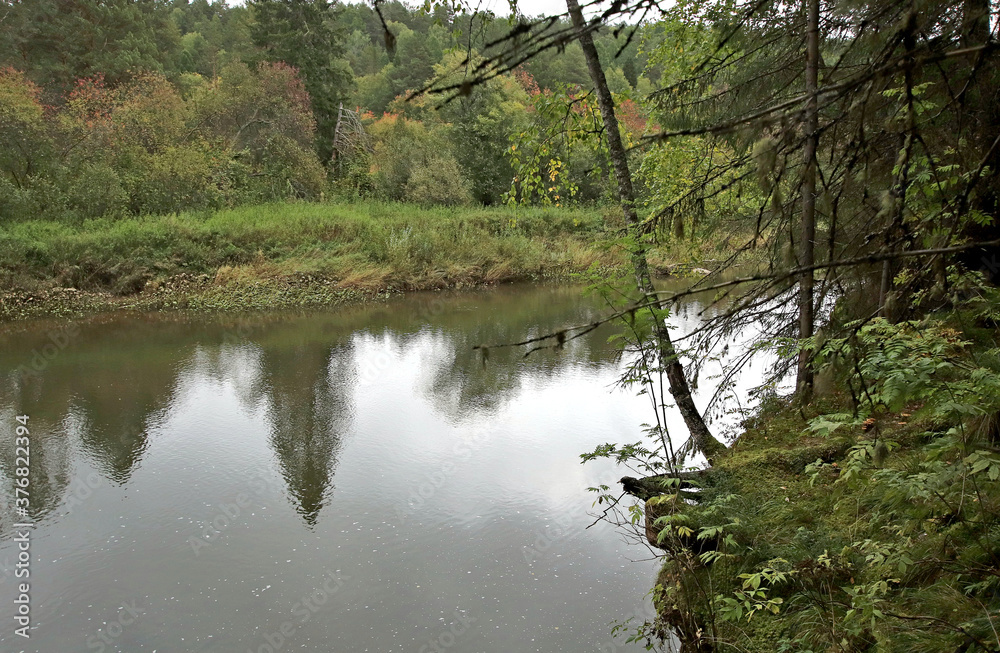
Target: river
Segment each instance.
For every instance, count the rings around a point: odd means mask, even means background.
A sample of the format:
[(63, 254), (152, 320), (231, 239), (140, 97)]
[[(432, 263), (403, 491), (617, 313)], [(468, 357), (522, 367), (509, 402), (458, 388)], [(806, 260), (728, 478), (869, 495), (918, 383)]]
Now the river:
[[(472, 345), (513, 341), (591, 320), (605, 309), (578, 289), (552, 286), (514, 286), (479, 292), (428, 294), (320, 312), (209, 316), (183, 314), (107, 314), (76, 320), (7, 324), (0, 333), (0, 494), (7, 505), (0, 528), (0, 650), (68, 653), (79, 651), (272, 653), (277, 651), (564, 652), (645, 650), (611, 638), (612, 621), (651, 613), (647, 595), (658, 567), (649, 552), (606, 523), (593, 523), (591, 485), (611, 483), (626, 472), (606, 462), (580, 464), (579, 454), (606, 442), (637, 441), (642, 423), (650, 420), (648, 399), (613, 386), (621, 368), (604, 327), (555, 351), (492, 350), (485, 364)], [(30, 441), (29, 510), (20, 518), (15, 512), (17, 417), (24, 415)], [(21, 582), (28, 583), (30, 639), (15, 635)], [(693, 299), (673, 318), (683, 327), (698, 323)], [(26, 523), (29, 564), (17, 565)]]

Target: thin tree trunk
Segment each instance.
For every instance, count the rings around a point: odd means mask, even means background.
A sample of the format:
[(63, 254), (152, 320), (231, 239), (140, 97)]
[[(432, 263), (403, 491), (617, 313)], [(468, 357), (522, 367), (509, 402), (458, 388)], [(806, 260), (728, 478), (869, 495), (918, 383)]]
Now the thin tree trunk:
[(886, 308), (887, 304), (888, 293), (890, 288), (892, 279), (890, 262), (887, 258), (883, 263), (881, 274), (878, 302), (879, 315), (884, 318), (890, 319)]
[[(801, 190), (802, 206), (799, 265), (806, 269), (814, 265), (815, 231), (816, 157), (818, 133), (818, 104), (817, 100), (819, 57), (819, 0), (804, 0), (806, 12), (806, 92), (808, 96), (805, 114), (806, 139), (803, 157), (804, 170)], [(805, 339), (813, 336), (814, 322), (814, 275), (810, 268), (799, 277), (799, 339)], [(797, 374), (797, 390), (802, 401), (810, 401), (813, 385), (813, 374), (810, 361), (810, 351), (802, 350), (799, 354)]]
[(964, 0), (962, 10), (963, 10), (961, 39), (960, 41), (961, 47), (968, 47), (988, 43), (990, 36), (990, 0)]
[[(639, 221), (636, 211), (635, 197), (625, 149), (621, 138), (613, 101), (597, 51), (577, 0), (567, 0), (567, 6), (584, 54), (590, 76), (594, 85), (607, 139), (609, 154), (612, 162), (617, 183), (619, 197), (626, 223), (632, 232), (636, 234)], [(665, 368), (671, 394), (675, 401), (689, 431), (694, 448), (711, 457), (726, 447), (712, 435), (695, 405), (682, 367), (665, 323), (658, 315), (654, 315), (655, 327), (660, 362)], [(652, 295), (654, 291), (644, 248), (637, 246), (632, 259), (637, 288), (647, 296)]]

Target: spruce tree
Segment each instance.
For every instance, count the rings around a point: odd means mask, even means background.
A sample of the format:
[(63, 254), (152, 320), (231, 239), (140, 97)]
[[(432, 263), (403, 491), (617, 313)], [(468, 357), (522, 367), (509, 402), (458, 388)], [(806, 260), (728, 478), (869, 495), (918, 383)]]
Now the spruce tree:
[(317, 150), (323, 161), (329, 160), (340, 103), (348, 97), (352, 82), (350, 69), (346, 61), (346, 31), (339, 21), (339, 9), (327, 0), (253, 0), (251, 4), (255, 19), (251, 32), (254, 43), (263, 50), (265, 58), (270, 61), (281, 61), (298, 69), (311, 99), (311, 104), (317, 124)]

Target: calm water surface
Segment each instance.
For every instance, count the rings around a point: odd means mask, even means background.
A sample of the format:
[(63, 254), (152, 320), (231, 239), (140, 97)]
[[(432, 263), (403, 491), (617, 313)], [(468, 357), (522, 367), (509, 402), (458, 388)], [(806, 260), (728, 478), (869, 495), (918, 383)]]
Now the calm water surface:
[[(603, 309), (574, 288), (520, 287), (477, 293), (417, 296), (380, 305), (306, 314), (280, 313), (248, 316), (104, 315), (77, 321), (10, 325), (0, 332), (0, 495), (7, 506), (0, 524), (0, 651), (214, 652), (325, 651), (575, 652), (645, 650), (611, 640), (610, 622), (650, 611), (646, 594), (657, 571), (647, 552), (604, 523), (585, 529), (593, 520), (589, 486), (619, 478), (623, 470), (596, 463), (581, 465), (577, 455), (605, 442), (637, 441), (640, 423), (650, 420), (648, 399), (612, 387), (620, 369), (603, 329), (557, 353), (493, 350), (485, 367), (472, 345), (516, 340), (591, 319)], [(14, 528), (15, 416), (28, 415), (31, 441), (30, 482), (30, 640), (14, 635), (18, 530)], [(696, 303), (677, 322), (692, 325)]]

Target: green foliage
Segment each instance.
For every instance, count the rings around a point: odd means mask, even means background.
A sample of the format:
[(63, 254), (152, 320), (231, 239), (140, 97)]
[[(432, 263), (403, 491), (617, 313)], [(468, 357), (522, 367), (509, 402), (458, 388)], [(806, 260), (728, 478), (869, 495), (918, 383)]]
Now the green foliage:
[(385, 199), (415, 201), (421, 203), (461, 204), (469, 201), (468, 186), (459, 169), (458, 163), (451, 154), (447, 139), (440, 129), (431, 131), (422, 123), (394, 114), (387, 114), (372, 125), (371, 132), (376, 141), (375, 151), (372, 157), (372, 177), (376, 194)]
[(425, 164), (414, 170), (407, 181), (404, 191), (405, 200), (424, 205), (444, 205), (467, 204), (470, 199), (469, 191), (463, 179), (457, 161), (451, 157), (438, 156), (428, 158)]
[[(14, 3), (0, 22), (0, 61), (23, 69), (25, 78), (36, 81), (41, 96), (60, 111), (71, 94), (80, 95), (79, 79), (103, 87), (99, 97), (117, 108), (114, 139), (146, 139), (146, 135), (130, 136), (130, 129), (156, 131), (158, 121), (180, 118), (187, 135), (136, 144), (148, 153), (123, 154), (118, 141), (106, 157), (72, 155), (69, 169), (44, 169), (45, 181), (32, 182), (39, 187), (61, 187), (59, 198), (38, 196), (32, 188), (18, 188), (4, 198), (6, 216), (38, 210), (69, 210), (68, 217), (98, 215), (102, 211), (136, 211), (162, 203), (128, 197), (123, 210), (119, 199), (99, 199), (92, 210), (86, 207), (83, 179), (103, 166), (113, 169), (112, 193), (120, 186), (129, 197), (144, 178), (141, 170), (122, 170), (127, 158), (135, 167), (159, 160), (157, 175), (168, 169), (153, 151), (176, 147), (212, 153), (212, 180), (223, 203), (267, 200), (283, 195), (316, 196), (316, 167), (309, 161), (304, 179), (288, 173), (287, 159), (266, 165), (260, 158), (265, 149), (304, 159), (286, 147), (265, 148), (256, 135), (269, 132), (264, 123), (300, 143), (305, 130), (321, 162), (328, 162), (340, 103), (381, 116), (397, 98), (426, 85), (433, 77), (460, 82), (470, 67), (461, 60), (471, 47), (473, 65), (481, 59), (474, 53), (507, 33), (510, 22), (489, 14), (460, 20), (452, 9), (436, 3), (426, 11), (391, 2), (380, 5), (393, 36), (393, 48), (387, 49), (382, 22), (369, 5), (334, 5), (324, 0), (259, 0), (243, 5), (230, 5), (220, 0), (115, 1), (79, 0), (60, 4), (47, 1)], [(571, 84), (587, 85), (589, 79), (579, 46), (572, 42), (566, 49), (543, 52), (520, 72), (532, 79), (530, 88), (505, 74), (445, 103), (440, 97), (394, 106), (393, 111), (427, 124), (428, 131), (443, 135), (449, 143), (440, 167), (420, 171), (410, 194), (422, 202), (460, 202), (499, 203), (510, 188), (515, 173), (507, 156), (512, 137), (534, 131), (530, 94)], [(272, 112), (270, 97), (287, 98), (288, 94), (268, 85), (261, 61), (292, 68), (302, 81), (313, 125), (291, 136)], [(607, 173), (590, 174), (595, 162), (592, 153), (580, 148), (568, 153), (554, 150), (551, 158), (565, 184), (566, 193), (544, 191), (543, 202), (559, 194), (560, 205), (578, 188), (578, 199), (593, 200), (606, 196)], [(640, 81), (646, 55), (638, 50), (639, 38), (602, 31), (594, 35), (603, 58), (621, 57), (608, 70), (617, 91), (627, 95)], [(150, 79), (167, 81), (184, 106), (179, 113), (169, 102), (157, 113), (158, 99), (148, 98), (151, 112), (135, 107), (126, 110), (121, 88), (152, 89)], [(361, 154), (356, 161), (337, 163), (338, 188), (371, 192), (372, 183)], [(189, 192), (152, 192), (159, 197), (205, 197), (205, 188)], [(91, 146), (101, 140), (77, 129), (61, 140), (83, 138)], [(248, 107), (270, 115), (248, 126)], [(50, 124), (43, 126), (43, 140), (59, 141)], [(451, 160), (457, 163), (462, 181), (457, 183)], [(32, 148), (37, 158), (49, 150)]]
[[(129, 213), (130, 195), (123, 183), (123, 179), (111, 164), (98, 160), (81, 162), (73, 170), (66, 184), (66, 207), (71, 213), (86, 217), (120, 217)], [(178, 204), (169, 204), (167, 210), (174, 210)]]
[(338, 8), (326, 0), (252, 0), (251, 5), (255, 19), (251, 27), (251, 34), (255, 44), (263, 49), (267, 60), (286, 64), (298, 70), (302, 77), (317, 125), (316, 146), (321, 160), (328, 161), (331, 153), (339, 106), (350, 95), (352, 74), (346, 61), (345, 32), (338, 21)]
[(41, 89), (26, 79), (22, 73), (10, 68), (0, 69), (0, 141), (4, 144), (0, 151), (0, 178), (15, 189), (23, 189), (30, 185), (30, 178), (44, 171), (46, 156), (51, 154), (51, 143), (44, 124), (44, 112), (40, 99)]
[[(505, 197), (507, 202), (523, 204), (561, 204), (576, 199), (594, 200), (602, 197), (607, 190), (601, 182), (609, 177), (610, 166), (603, 140), (595, 137), (604, 127), (595, 98), (576, 87), (561, 86), (557, 91), (535, 92), (532, 97), (532, 124), (524, 130), (511, 135), (507, 155), (516, 174)], [(625, 143), (631, 144), (644, 127), (629, 129), (630, 123), (623, 117), (621, 121)], [(524, 85), (534, 85), (533, 79), (525, 76)]]
[[(454, 155), (470, 184), (470, 190), (474, 199), (483, 205), (498, 204), (509, 187), (514, 173), (506, 157), (510, 137), (528, 127), (528, 95), (512, 76), (504, 75), (492, 79), (471, 89), (470, 93), (438, 107), (439, 118), (450, 124), (449, 135)], [(463, 52), (451, 52), (433, 69), (437, 77), (445, 82), (460, 83), (466, 73), (462, 62), (465, 57)], [(480, 59), (474, 51), (468, 56), (473, 65)]]
[[(719, 595), (716, 597), (718, 613), (723, 620), (738, 622), (745, 617), (747, 622), (751, 621), (756, 612), (769, 612), (778, 615), (784, 600), (780, 597), (768, 598), (769, 590), (774, 586), (787, 582), (794, 571), (788, 570), (786, 560), (779, 558), (769, 562), (756, 572), (739, 574), (738, 578), (742, 580), (742, 586), (730, 596)], [(786, 570), (778, 569), (770, 565), (784, 565)]]
[(363, 107), (378, 115), (384, 113), (397, 95), (391, 78), (394, 70), (394, 65), (390, 63), (377, 72), (356, 78), (355, 83), (356, 89), (352, 101), (352, 106)]
[(142, 165), (145, 173), (133, 191), (135, 212), (139, 214), (159, 214), (168, 213), (182, 207), (190, 209), (215, 208), (222, 204), (222, 196), (213, 178), (216, 173), (210, 152), (195, 146), (168, 146), (150, 156)]
[(69, 92), (78, 78), (101, 75), (113, 84), (127, 81), (135, 71), (165, 72), (170, 68), (177, 49), (180, 35), (165, 3), (151, 0), (33, 0), (29, 2), (4, 3), (4, 19), (0, 24), (8, 48), (0, 48), (0, 64), (22, 68), (37, 83), (56, 94)]
[(43, 216), (79, 219), (212, 208), (252, 201), (270, 201), (283, 198), (319, 198), (325, 190), (325, 172), (312, 150), (314, 127), (308, 96), (293, 69), (284, 64), (260, 64), (255, 71), (240, 63), (225, 66), (219, 78), (208, 82), (196, 76), (188, 78), (183, 94), (161, 74), (135, 74), (129, 82), (111, 87), (102, 76), (80, 79), (60, 109), (44, 112), (38, 98), (40, 91), (20, 73), (8, 70), (0, 74), (0, 127), (11, 146), (0, 154), (0, 183), (8, 190), (0, 204), (0, 219), (8, 221)]
[[(696, 615), (699, 624), (714, 624), (717, 639), (748, 651), (882, 651), (994, 650), (998, 644), (1000, 589), (994, 570), (1000, 550), (1000, 428), (1000, 353), (992, 339), (971, 341), (977, 315), (991, 314), (996, 301), (988, 291), (969, 311), (892, 324), (882, 318), (849, 325), (850, 336), (827, 339), (818, 347), (819, 363), (833, 366), (853, 398), (815, 407), (805, 419), (794, 405), (771, 404), (760, 418), (751, 421), (730, 454), (718, 461), (697, 503), (655, 521), (661, 537), (675, 549), (685, 534), (728, 539), (714, 551), (683, 564), (683, 549), (663, 569), (686, 580), (665, 588), (661, 615), (677, 628), (684, 628), (683, 615)], [(779, 448), (802, 451), (834, 438), (848, 438), (852, 446), (815, 457), (811, 464), (786, 469), (763, 461), (760, 454)]]

